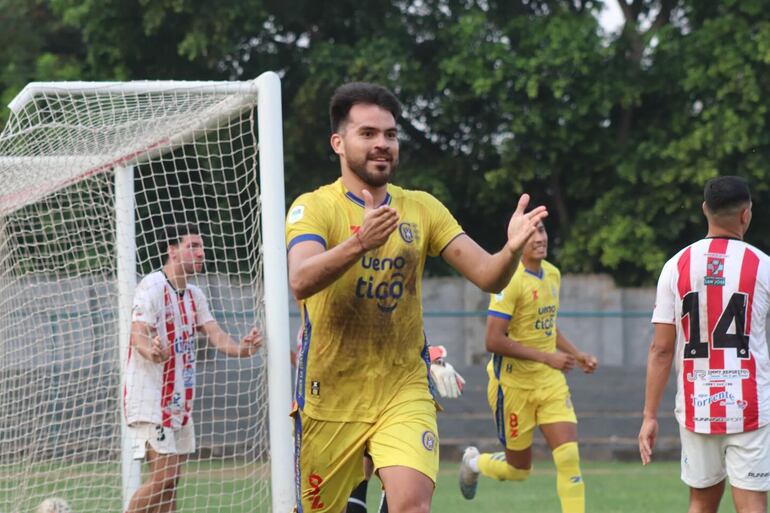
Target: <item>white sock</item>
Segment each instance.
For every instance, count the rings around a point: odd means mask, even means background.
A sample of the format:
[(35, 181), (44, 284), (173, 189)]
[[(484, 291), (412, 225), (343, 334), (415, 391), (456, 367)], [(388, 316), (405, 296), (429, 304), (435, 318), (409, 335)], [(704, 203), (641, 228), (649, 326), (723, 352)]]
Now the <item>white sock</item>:
[(478, 465), (478, 457), (475, 457), (470, 460), (469, 460), (468, 464), (470, 468), (473, 472), (478, 473), (480, 472)]

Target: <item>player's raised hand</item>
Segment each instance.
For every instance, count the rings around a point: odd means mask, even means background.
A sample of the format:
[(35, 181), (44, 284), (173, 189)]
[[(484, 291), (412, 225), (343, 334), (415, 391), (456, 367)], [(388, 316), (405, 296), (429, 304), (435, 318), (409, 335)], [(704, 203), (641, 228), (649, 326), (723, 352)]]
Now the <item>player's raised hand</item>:
[(567, 353), (560, 351), (555, 351), (557, 352), (547, 354), (545, 361), (546, 364), (555, 369), (567, 372), (573, 368), (574, 368), (576, 361), (575, 357)]
[(544, 206), (539, 206), (526, 213), (525, 212), (530, 200), (530, 196), (525, 193), (519, 199), (517, 207), (509, 222), (507, 235), (508, 235), (507, 247), (514, 253), (518, 254), (523, 248), (527, 241), (537, 228), (538, 224), (546, 218), (548, 213)]
[(155, 335), (152, 340), (150, 350), (150, 358), (153, 362), (158, 363), (162, 363), (166, 361), (171, 357), (171, 353), (170, 349), (161, 339), (159, 335)]
[(593, 373), (596, 369), (598, 365), (598, 361), (595, 356), (584, 352), (580, 352), (576, 357), (577, 362), (585, 374), (589, 374)]
[(364, 251), (366, 251), (380, 247), (385, 243), (390, 235), (397, 227), (399, 220), (399, 216), (395, 209), (385, 206), (375, 207), (373, 198), (371, 194), (368, 190), (364, 189), (362, 193), (365, 205), (364, 210), (364, 218), (361, 226), (355, 235)]
[(261, 332), (256, 328), (252, 328), (248, 334), (241, 339), (240, 346), (241, 349), (240, 354), (241, 357), (248, 357), (253, 355), (263, 344), (263, 337)]
[(650, 418), (644, 418), (638, 437), (640, 455), (643, 466), (650, 463), (658, 432), (658, 424), (656, 419)]

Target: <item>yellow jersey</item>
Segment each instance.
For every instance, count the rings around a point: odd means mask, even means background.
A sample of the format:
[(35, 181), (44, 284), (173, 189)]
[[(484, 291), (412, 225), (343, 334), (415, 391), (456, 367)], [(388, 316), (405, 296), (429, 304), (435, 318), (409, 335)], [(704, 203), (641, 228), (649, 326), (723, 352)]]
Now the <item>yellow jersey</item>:
[[(528, 270), (520, 263), (510, 282), (502, 292), (491, 296), (488, 315), (509, 320), (507, 333), (508, 337), (524, 346), (551, 353), (556, 351), (556, 321), (559, 305), (560, 271), (547, 261), (542, 261), (540, 273), (534, 273)], [(540, 362), (497, 355), (493, 355), (487, 367), (489, 377), (511, 387), (526, 389), (533, 389), (566, 383), (564, 373)]]
[[(374, 422), (388, 403), (404, 385), (418, 381), (424, 383), (426, 395), (430, 397), (429, 362), (422, 320), (421, 280), (427, 255), (436, 256), (455, 238), (464, 232), (442, 203), (427, 193), (389, 185), (384, 202), (400, 214), (399, 225), (382, 247), (366, 252), (357, 262), (333, 283), (300, 303), (304, 333), (301, 352), (298, 359), (295, 404), (308, 416), (321, 420)], [(328, 250), (345, 241), (358, 230), (363, 220), (364, 202), (344, 187), (339, 179), (333, 183), (297, 197), (287, 214), (286, 237), (288, 250), (301, 241), (316, 241)]]

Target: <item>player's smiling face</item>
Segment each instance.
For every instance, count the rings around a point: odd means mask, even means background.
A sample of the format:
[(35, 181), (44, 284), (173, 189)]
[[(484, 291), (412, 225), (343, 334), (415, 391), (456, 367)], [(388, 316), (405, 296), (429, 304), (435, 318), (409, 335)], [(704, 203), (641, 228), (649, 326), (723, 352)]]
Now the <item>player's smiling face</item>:
[(535, 231), (526, 244), (523, 253), (523, 259), (531, 261), (539, 261), (544, 259), (547, 257), (548, 245), (548, 237), (546, 229), (543, 223), (539, 222)]
[(342, 164), (366, 184), (373, 187), (385, 186), (392, 178), (398, 165), (399, 149), (395, 119), (389, 111), (373, 104), (356, 104), (350, 109), (347, 119), (340, 128), (339, 132), (332, 135), (331, 143), (334, 150), (340, 157)]
[(190, 234), (183, 237), (180, 243), (176, 246), (175, 252), (172, 256), (179, 265), (181, 265), (182, 269), (187, 276), (201, 272), (205, 258), (205, 254), (202, 237), (200, 235)]

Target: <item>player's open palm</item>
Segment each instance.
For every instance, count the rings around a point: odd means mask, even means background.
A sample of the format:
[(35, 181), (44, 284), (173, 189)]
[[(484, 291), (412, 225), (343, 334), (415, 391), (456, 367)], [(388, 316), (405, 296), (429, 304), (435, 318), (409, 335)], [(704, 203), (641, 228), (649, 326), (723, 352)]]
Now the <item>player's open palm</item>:
[(380, 247), (386, 242), (390, 235), (396, 228), (399, 220), (399, 216), (395, 209), (387, 206), (375, 207), (373, 198), (370, 192), (364, 189), (362, 193), (365, 205), (363, 222), (356, 236), (364, 249), (366, 251)]
[(523, 194), (519, 199), (517, 207), (509, 222), (508, 229), (508, 240), (507, 245), (510, 250), (515, 253), (519, 253), (523, 248), (527, 241), (537, 228), (538, 224), (546, 218), (548, 213), (544, 206), (539, 206), (530, 211), (525, 213), (527, 207), (529, 203), (530, 198), (528, 194)]

